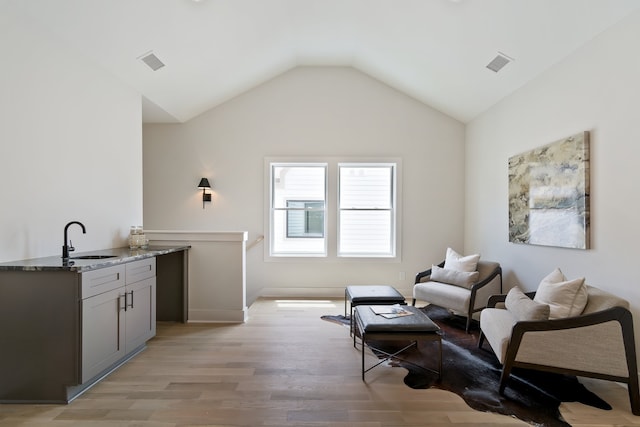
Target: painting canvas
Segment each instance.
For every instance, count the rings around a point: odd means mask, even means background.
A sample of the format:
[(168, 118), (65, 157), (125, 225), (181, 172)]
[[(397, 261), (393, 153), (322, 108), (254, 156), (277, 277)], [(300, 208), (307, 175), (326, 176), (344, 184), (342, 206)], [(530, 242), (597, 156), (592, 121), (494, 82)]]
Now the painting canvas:
[(555, 142), (509, 158), (509, 242), (583, 249), (589, 249), (589, 230), (590, 226), (589, 209), (589, 132), (585, 131)]

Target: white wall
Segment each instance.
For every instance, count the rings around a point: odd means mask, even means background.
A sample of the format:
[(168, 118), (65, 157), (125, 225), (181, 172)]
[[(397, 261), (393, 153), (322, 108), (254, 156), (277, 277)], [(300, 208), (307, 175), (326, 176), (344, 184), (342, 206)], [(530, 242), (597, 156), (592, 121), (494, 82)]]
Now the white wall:
[[(147, 229), (171, 230), (248, 231), (247, 282), (249, 302), (258, 295), (341, 295), (345, 285), (355, 283), (392, 284), (410, 295), (414, 273), (442, 260), (448, 244), (463, 250), (464, 128), (462, 124), (351, 68), (335, 67), (301, 67), (292, 70), (184, 124), (144, 126), (144, 224)], [(264, 228), (264, 195), (263, 166), (264, 158), (279, 156), (374, 156), (401, 157), (403, 164), (403, 258), (401, 263), (338, 261), (316, 262), (264, 262), (262, 243), (253, 245), (257, 238), (268, 233)], [(201, 195), (195, 187), (202, 176), (209, 178), (213, 186), (213, 203), (202, 209)], [(401, 281), (400, 272), (407, 274)]]
[(0, 231), (0, 262), (60, 254), (63, 241), (63, 228), (70, 220), (79, 220), (87, 227), (87, 235), (82, 235), (80, 227), (74, 226), (68, 231), (77, 251), (98, 249), (124, 245), (129, 225), (142, 223), (142, 170), (141, 101), (139, 95), (42, 32), (15, 12), (7, 1), (0, 5), (0, 56), (2, 60), (0, 75), (0, 179), (1, 186)]
[[(465, 247), (467, 251), (480, 251), (483, 255), (500, 261), (506, 271), (506, 287), (519, 283), (527, 290), (534, 290), (544, 276), (559, 266), (568, 278), (585, 276), (588, 283), (628, 299), (634, 315), (636, 331), (640, 329), (640, 286), (637, 273), (640, 238), (640, 201), (638, 186), (640, 182), (640, 143), (639, 109), (640, 91), (640, 56), (636, 53), (640, 37), (640, 13), (636, 13), (600, 36), (469, 124), (467, 130), (466, 224)], [(508, 157), (557, 140), (583, 130), (591, 131), (591, 250), (579, 250), (512, 244), (508, 242)]]

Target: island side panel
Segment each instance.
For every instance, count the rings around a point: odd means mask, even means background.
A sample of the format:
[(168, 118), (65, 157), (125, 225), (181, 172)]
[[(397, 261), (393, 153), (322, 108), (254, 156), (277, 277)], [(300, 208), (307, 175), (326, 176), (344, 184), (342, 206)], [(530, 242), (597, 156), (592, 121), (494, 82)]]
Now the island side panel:
[(186, 259), (187, 255), (187, 251), (181, 251), (163, 255), (156, 256), (156, 279), (157, 283), (156, 290), (157, 297), (156, 298), (157, 307), (156, 312), (156, 320), (162, 321), (186, 322), (186, 301), (187, 285), (186, 281), (187, 263)]
[(0, 271), (0, 401), (47, 402), (67, 402), (67, 387), (77, 385), (79, 381), (79, 332), (80, 328), (79, 301), (79, 275), (72, 271)]

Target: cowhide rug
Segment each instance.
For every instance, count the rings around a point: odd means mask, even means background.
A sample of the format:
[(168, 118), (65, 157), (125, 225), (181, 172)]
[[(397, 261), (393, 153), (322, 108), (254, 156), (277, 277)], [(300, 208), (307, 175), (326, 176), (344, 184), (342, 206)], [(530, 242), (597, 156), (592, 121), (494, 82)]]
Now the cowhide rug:
[[(440, 382), (436, 374), (404, 362), (392, 362), (396, 366), (401, 366), (409, 370), (403, 382), (408, 386), (416, 389), (437, 388), (457, 393), (473, 409), (512, 416), (534, 425), (554, 427), (570, 425), (563, 420), (559, 410), (560, 402), (577, 402), (603, 409), (611, 410), (611, 406), (583, 386), (575, 376), (571, 376), (520, 369), (514, 369), (507, 384), (504, 397), (498, 394), (498, 389), (501, 367), (486, 341), (482, 349), (477, 348), (479, 331), (476, 323), (470, 334), (465, 333), (465, 319), (451, 314), (445, 309), (435, 306), (428, 306), (422, 309), (443, 329), (443, 374)], [(400, 355), (406, 360), (427, 367), (437, 368), (437, 344), (425, 342)], [(405, 346), (407, 342), (398, 341), (370, 342), (371, 347), (377, 348), (390, 353)], [(349, 325), (349, 319), (341, 316), (321, 316), (324, 320)]]

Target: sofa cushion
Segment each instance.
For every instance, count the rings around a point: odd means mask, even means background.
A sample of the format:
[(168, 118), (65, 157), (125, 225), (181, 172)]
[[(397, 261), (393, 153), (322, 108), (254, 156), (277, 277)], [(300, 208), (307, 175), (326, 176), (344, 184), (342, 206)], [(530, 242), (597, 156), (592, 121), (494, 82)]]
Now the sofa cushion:
[(585, 287), (588, 292), (588, 299), (587, 304), (582, 314), (587, 314), (619, 306), (629, 310), (630, 308), (628, 301), (624, 299), (598, 288), (590, 286), (585, 282)]
[(480, 326), (483, 333), (501, 364), (504, 363), (507, 349), (511, 336), (512, 329), (517, 320), (508, 310), (495, 308), (485, 308), (480, 315)]
[(451, 248), (447, 248), (444, 267), (446, 269), (456, 270), (464, 272), (475, 272), (477, 268), (477, 264), (480, 258), (480, 254), (475, 254), (466, 256), (462, 256), (452, 249)]
[(547, 304), (542, 304), (531, 299), (518, 288), (514, 286), (508, 293), (506, 297), (505, 304), (506, 309), (519, 321), (532, 321), (549, 320), (550, 306)]
[(566, 278), (559, 268), (557, 268), (541, 281), (533, 301), (544, 304), (548, 304), (550, 308), (549, 319), (554, 319), (577, 316), (583, 312), (588, 300), (588, 291), (585, 285), (585, 277), (569, 280)]
[(459, 313), (467, 313), (469, 306), (471, 293), (465, 288), (433, 281), (427, 281), (429, 282), (419, 283), (414, 286), (413, 295), (417, 300), (425, 301), (435, 305), (448, 308)]
[(442, 268), (433, 264), (431, 273), (430, 280), (462, 287), (469, 289), (478, 281), (479, 276), (479, 272), (476, 271), (472, 272), (465, 272), (447, 268)]

